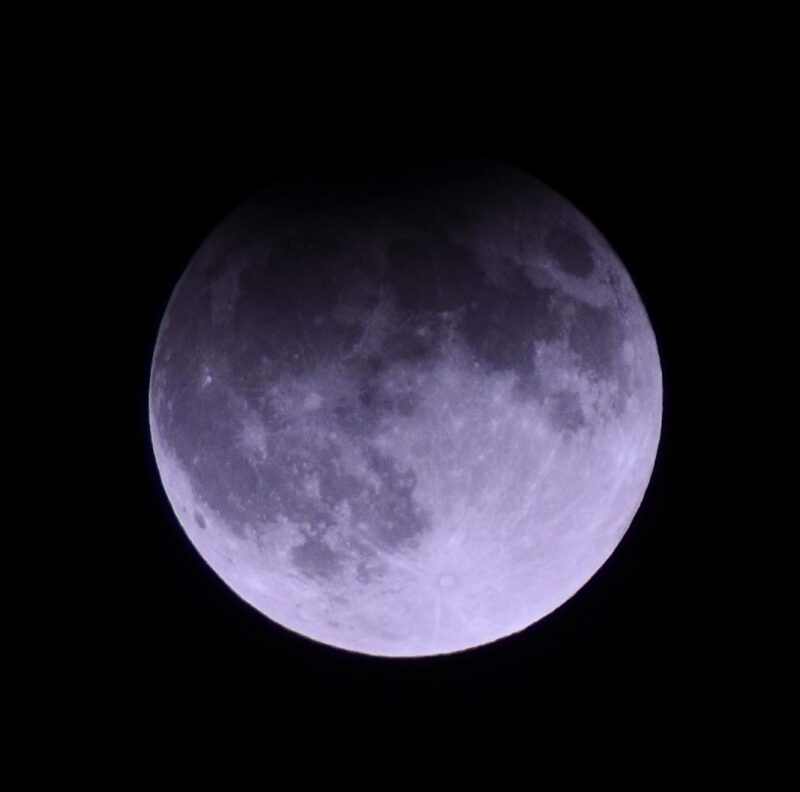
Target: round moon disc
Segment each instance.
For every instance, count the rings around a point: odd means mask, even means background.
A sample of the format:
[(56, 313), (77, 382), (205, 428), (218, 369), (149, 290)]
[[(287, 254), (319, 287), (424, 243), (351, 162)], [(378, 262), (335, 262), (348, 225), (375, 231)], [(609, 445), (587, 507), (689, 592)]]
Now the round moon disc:
[(187, 535), (209, 565), (238, 595), (271, 619), (304, 636), (345, 649), (383, 656), (416, 656), (453, 652), (493, 641), (530, 626), (567, 600), (602, 566), (628, 528), (641, 502), (653, 468), (661, 427), (662, 391), (660, 363), (652, 327), (630, 277), (603, 237), (577, 209), (534, 178), (506, 166), (479, 160), (377, 169), (343, 179), (279, 185), (251, 199), (226, 219), (203, 243), (175, 288), (160, 328), (151, 371), (150, 420), (155, 457), (168, 497)]

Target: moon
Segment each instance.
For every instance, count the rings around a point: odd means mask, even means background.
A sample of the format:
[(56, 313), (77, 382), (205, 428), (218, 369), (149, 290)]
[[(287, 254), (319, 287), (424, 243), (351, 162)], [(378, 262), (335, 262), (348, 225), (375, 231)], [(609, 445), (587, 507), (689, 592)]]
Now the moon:
[(606, 561), (632, 523), (652, 474), (661, 429), (662, 379), (656, 340), (644, 307), (627, 271), (600, 232), (568, 201), (528, 174), (503, 164), (481, 160), (441, 160), (413, 164), (374, 166), (336, 178), (321, 177), (274, 185), (243, 203), (206, 238), (174, 289), (160, 326), (152, 363), (149, 394), (151, 441), (164, 488), (185, 533), (211, 568), (236, 594), (274, 622), (315, 641), (355, 652), (394, 657), (446, 654), (484, 645), (529, 627), (572, 597)]

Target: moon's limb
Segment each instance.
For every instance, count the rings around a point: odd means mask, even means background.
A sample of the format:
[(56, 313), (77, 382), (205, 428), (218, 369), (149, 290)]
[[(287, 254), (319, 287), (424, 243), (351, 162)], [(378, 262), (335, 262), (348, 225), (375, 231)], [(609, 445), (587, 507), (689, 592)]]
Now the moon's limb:
[(389, 198), (368, 189), (331, 197), (321, 190), (277, 192), (252, 201), (227, 220), (201, 247), (176, 288), (163, 320), (153, 362), (150, 396), (152, 438), (162, 480), (183, 527), (204, 558), (237, 594), (278, 623), (316, 640), (360, 652), (394, 656), (444, 653), (479, 645), (523, 629), (562, 604), (596, 572), (615, 548), (637, 511), (653, 469), (661, 423), (661, 373), (653, 331), (629, 275), (603, 238), (573, 206), (533, 179), (510, 169), (480, 163), (424, 184), (410, 181)]

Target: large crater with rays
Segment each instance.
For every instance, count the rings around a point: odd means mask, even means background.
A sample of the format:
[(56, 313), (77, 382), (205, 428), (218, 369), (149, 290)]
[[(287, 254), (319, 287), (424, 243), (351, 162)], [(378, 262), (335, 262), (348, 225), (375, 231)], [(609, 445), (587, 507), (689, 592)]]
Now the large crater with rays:
[(150, 403), (152, 441), (162, 480), (183, 529), (206, 561), (236, 593), (271, 619), (310, 638), (349, 650), (389, 656), (437, 655), (484, 644), (525, 628), (555, 609), (583, 585), (609, 557), (633, 519), (652, 473), (661, 425), (661, 373), (654, 335), (632, 280), (604, 238), (576, 208), (536, 179), (504, 165), (478, 160), (440, 160), (367, 167), (351, 174), (275, 185), (235, 210), (203, 243), (176, 287), (162, 321), (152, 365)]

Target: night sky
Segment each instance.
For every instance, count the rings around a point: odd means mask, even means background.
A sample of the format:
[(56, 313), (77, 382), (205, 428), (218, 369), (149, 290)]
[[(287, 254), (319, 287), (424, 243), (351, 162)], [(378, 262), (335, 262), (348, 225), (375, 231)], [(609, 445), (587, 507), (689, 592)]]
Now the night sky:
[[(90, 748), (109, 768), (144, 767), (156, 756), (201, 766), (212, 758), (235, 767), (241, 759), (262, 767), (261, 783), (283, 788), (272, 774), (288, 769), (293, 786), (332, 772), (380, 786), (402, 768), (430, 767), (418, 782), (467, 780), (477, 764), (508, 770), (525, 785), (597, 770), (645, 779), (671, 772), (685, 778), (728, 778), (743, 755), (733, 747), (755, 727), (755, 690), (732, 660), (743, 640), (732, 617), (729, 551), (747, 528), (737, 494), (750, 431), (725, 383), (757, 350), (739, 309), (753, 291), (742, 272), (777, 255), (766, 222), (780, 216), (776, 189), (786, 183), (787, 58), (776, 33), (739, 24), (640, 21), (618, 26), (606, 44), (550, 27), (544, 20), (465, 10), (456, 18), (405, 17), (400, 13), (309, 21), (267, 16), (246, 33), (180, 26), (141, 38), (117, 19), (114, 36), (51, 67), (50, 82), (64, 134), (53, 134), (48, 148), (72, 175), (69, 212), (81, 217), (87, 241), (83, 254), (70, 253), (82, 305), (75, 322), (86, 335), (95, 378), (86, 393), (90, 434), (74, 460), (91, 495), (89, 551), (77, 576), (87, 593), (66, 679), (65, 742)], [(328, 648), (286, 631), (243, 603), (212, 573), (184, 536), (161, 486), (150, 445), (147, 410), (149, 366), (159, 322), (172, 288), (201, 241), (248, 193), (273, 179), (415, 150), (474, 151), (529, 171), (575, 204), (604, 234), (629, 270), (647, 309), (658, 341), (665, 381), (662, 441), (651, 484), (635, 521), (611, 559), (579, 593), (549, 617), (521, 634), (464, 654), (427, 659), (383, 660)], [(738, 422), (740, 442), (731, 442), (729, 427)]]

